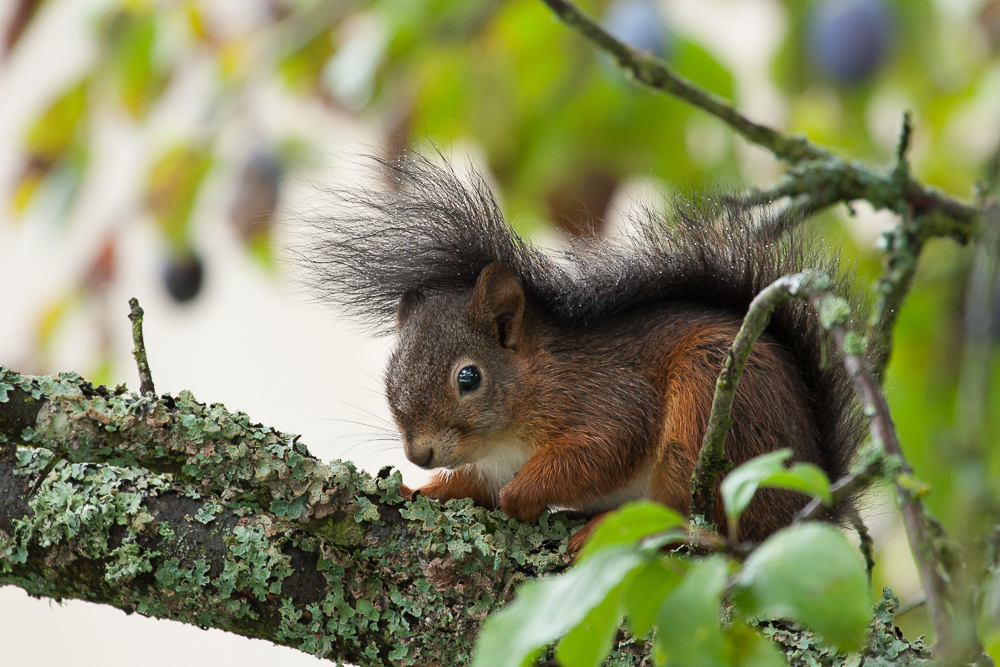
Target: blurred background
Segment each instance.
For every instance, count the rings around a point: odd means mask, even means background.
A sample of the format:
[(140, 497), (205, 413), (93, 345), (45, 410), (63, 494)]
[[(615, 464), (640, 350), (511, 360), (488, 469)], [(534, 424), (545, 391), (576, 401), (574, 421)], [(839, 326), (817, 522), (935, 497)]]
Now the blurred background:
[[(378, 184), (363, 155), (393, 157), (409, 149), (434, 151), (486, 173), (516, 228), (543, 243), (564, 233), (599, 234), (619, 226), (635, 201), (657, 205), (672, 194), (770, 184), (782, 171), (769, 154), (744, 142), (711, 117), (664, 96), (640, 90), (536, 0), (5, 0), (0, 12), (0, 363), (25, 373), (79, 372), (95, 383), (136, 385), (126, 301), (137, 296), (146, 312), (146, 343), (158, 393), (191, 390), (199, 400), (247, 412), (256, 420), (298, 434), (321, 459), (349, 458), (368, 470), (397, 464), (412, 485), (423, 478), (402, 456), (382, 395), (381, 371), (392, 341), (374, 338), (313, 298), (291, 258), (306, 239), (306, 220), (330, 209), (329, 189)], [(734, 102), (747, 116), (808, 138), (869, 165), (890, 164), (904, 109), (914, 112), (913, 170), (918, 178), (959, 198), (972, 199), (976, 182), (987, 178), (1000, 141), (1000, 0), (589, 0), (581, 5), (621, 39), (655, 53), (692, 81)], [(992, 389), (1000, 376), (994, 342), (1000, 338), (1000, 309), (965, 306), (973, 251), (939, 239), (928, 244), (900, 318), (886, 388), (901, 439), (933, 512), (966, 548), (978, 549), (982, 519), (998, 495), (1000, 399), (996, 390), (972, 417), (957, 393), (972, 358)], [(261, 642), (80, 603), (40, 602), (9, 586), (0, 591), (0, 638), (5, 664), (213, 665), (318, 664), (309, 656)], [(879, 239), (895, 217), (862, 204), (830, 210), (805, 224), (856, 265), (860, 284), (868, 287), (880, 271)], [(920, 602), (920, 588), (890, 491), (874, 490), (865, 515), (878, 543), (874, 593), (888, 583), (907, 606)], [(986, 317), (988, 342), (963, 360), (968, 320)], [(897, 620), (909, 637), (931, 631), (920, 605)]]

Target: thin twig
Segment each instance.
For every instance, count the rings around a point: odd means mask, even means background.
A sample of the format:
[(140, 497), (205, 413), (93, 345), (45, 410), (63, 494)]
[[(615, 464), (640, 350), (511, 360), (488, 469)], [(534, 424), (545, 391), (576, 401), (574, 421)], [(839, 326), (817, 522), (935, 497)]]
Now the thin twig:
[(870, 354), (871, 367), (877, 378), (881, 379), (890, 360), (892, 349), (893, 332), (900, 308), (914, 278), (923, 244), (915, 232), (915, 225), (909, 213), (903, 215), (902, 222), (884, 236), (886, 249), (885, 267), (882, 275), (874, 287), (877, 297), (877, 301), (870, 324), (871, 335)]
[[(882, 477), (886, 474), (885, 457), (874, 457), (864, 467), (835, 481), (831, 485), (832, 506), (836, 506), (869, 486), (873, 481)], [(805, 521), (819, 518), (824, 507), (822, 501), (818, 498), (814, 498), (796, 514), (794, 521)]]
[(852, 520), (852, 524), (858, 534), (859, 540), (859, 548), (865, 560), (868, 587), (871, 589), (872, 583), (872, 575), (875, 564), (874, 559), (874, 541), (867, 527), (858, 515), (855, 515)]
[(900, 308), (916, 274), (917, 265), (923, 242), (920, 226), (914, 219), (913, 210), (906, 204), (905, 190), (910, 177), (908, 153), (912, 140), (913, 127), (910, 112), (904, 112), (891, 178), (898, 188), (898, 206), (899, 224), (884, 236), (886, 257), (884, 270), (875, 288), (878, 299), (870, 324), (871, 338), (869, 342), (869, 364), (876, 378), (880, 381), (891, 357), (893, 342), (893, 332)]
[(909, 178), (910, 171), (908, 155), (911, 144), (913, 129), (911, 112), (908, 110), (903, 112), (903, 117), (893, 171), (893, 176), (899, 184), (901, 188), (904, 187)]
[(132, 331), (134, 344), (133, 355), (137, 364), (140, 381), (140, 395), (156, 395), (143, 339), (142, 325), (144, 313), (136, 298), (131, 298), (129, 302), (130, 308), (129, 318), (132, 324)]
[(621, 68), (630, 73), (636, 81), (655, 89), (668, 93), (706, 111), (724, 121), (751, 142), (765, 147), (781, 159), (792, 165), (803, 160), (822, 158), (829, 155), (826, 151), (812, 144), (802, 136), (788, 137), (768, 126), (749, 120), (723, 99), (706, 91), (672, 71), (652, 55), (635, 49), (617, 40), (568, 0), (543, 0), (558, 16), (565, 23), (614, 57)]
[[(887, 454), (897, 458), (899, 473), (894, 480), (898, 500), (900, 504), (909, 543), (918, 567), (923, 585), (928, 598), (928, 606), (936, 634), (940, 638), (949, 636), (951, 622), (947, 605), (948, 596), (944, 576), (940, 569), (938, 554), (933, 541), (928, 533), (927, 517), (920, 497), (907, 482), (912, 479), (912, 471), (903, 454), (885, 397), (867, 366), (863, 340), (848, 330), (846, 325), (849, 313), (825, 323), (842, 355), (843, 362), (868, 419), (870, 432), (875, 441), (881, 443)], [(809, 296), (810, 303), (817, 312), (822, 313), (834, 296), (828, 292), (817, 292)]]
[[(711, 521), (715, 479), (723, 468), (725, 439), (731, 425), (730, 411), (741, 374), (753, 343), (766, 326), (772, 310), (792, 296), (806, 299), (834, 340), (850, 379), (868, 420), (871, 436), (893, 460), (894, 481), (911, 549), (915, 557), (927, 597), (931, 618), (938, 637), (948, 637), (951, 623), (947, 605), (947, 590), (934, 541), (928, 531), (929, 521), (918, 493), (911, 488), (912, 472), (903, 454), (885, 398), (867, 365), (865, 341), (846, 328), (851, 314), (848, 304), (833, 293), (829, 278), (813, 270), (781, 277), (759, 293), (751, 305), (727, 357), (718, 381), (702, 449), (692, 478), (691, 516), (694, 521), (701, 517)], [(838, 494), (846, 494), (876, 472), (873, 468), (846, 479), (838, 486)]]
[(691, 481), (691, 505), (690, 514), (693, 519), (700, 519), (709, 525), (713, 524), (714, 487), (716, 478), (726, 469), (724, 443), (732, 424), (730, 413), (741, 376), (754, 343), (765, 330), (772, 312), (806, 284), (829, 285), (828, 277), (814, 271), (807, 271), (780, 278), (759, 293), (752, 302), (724, 362), (723, 369), (718, 378), (707, 427)]

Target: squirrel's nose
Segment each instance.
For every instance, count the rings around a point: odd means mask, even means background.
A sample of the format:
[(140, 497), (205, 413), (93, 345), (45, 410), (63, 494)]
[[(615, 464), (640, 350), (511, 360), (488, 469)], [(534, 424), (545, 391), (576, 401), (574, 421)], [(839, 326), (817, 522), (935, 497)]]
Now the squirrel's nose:
[(430, 468), (434, 457), (434, 450), (433, 446), (429, 446), (426, 440), (422, 438), (404, 438), (404, 451), (408, 459), (413, 463), (424, 468)]
[(433, 448), (428, 448), (423, 452), (414, 452), (413, 455), (409, 457), (412, 462), (421, 467), (430, 467), (429, 465), (433, 459), (434, 455), (434, 451)]

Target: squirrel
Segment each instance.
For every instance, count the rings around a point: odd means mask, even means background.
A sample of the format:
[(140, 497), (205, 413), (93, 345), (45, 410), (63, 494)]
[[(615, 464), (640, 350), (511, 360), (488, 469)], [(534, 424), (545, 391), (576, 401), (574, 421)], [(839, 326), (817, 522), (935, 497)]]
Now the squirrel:
[[(398, 341), (385, 373), (386, 395), (409, 461), (425, 469), (440, 469), (418, 493), (442, 501), (463, 497), (521, 520), (535, 520), (545, 508), (576, 510), (594, 518), (571, 539), (570, 550), (578, 549), (603, 514), (630, 500), (651, 499), (686, 514), (689, 508), (690, 481), (706, 427), (718, 374), (752, 298), (773, 280), (808, 266), (837, 276), (838, 258), (815, 250), (794, 231), (776, 238), (763, 232), (760, 209), (717, 202), (707, 208), (681, 202), (670, 215), (645, 210), (628, 242), (575, 239), (562, 253), (545, 253), (522, 239), (505, 220), (485, 178), (476, 172), (463, 182), (452, 167), (412, 154), (392, 160), (375, 159), (392, 187), (340, 193), (340, 211), (318, 224), (310, 265), (320, 293), (381, 333), (395, 331)], [(736, 396), (724, 452), (733, 465), (781, 448), (792, 448), (792, 460), (816, 464), (834, 481), (843, 476), (867, 429), (842, 365), (826, 362), (826, 335), (803, 303), (791, 302), (776, 310), (751, 353)], [(738, 522), (738, 539), (757, 542), (789, 523), (809, 498), (788, 490), (760, 489)], [(855, 514), (850, 501), (831, 509), (824, 518), (838, 523)], [(720, 532), (728, 530), (717, 484), (714, 515)]]

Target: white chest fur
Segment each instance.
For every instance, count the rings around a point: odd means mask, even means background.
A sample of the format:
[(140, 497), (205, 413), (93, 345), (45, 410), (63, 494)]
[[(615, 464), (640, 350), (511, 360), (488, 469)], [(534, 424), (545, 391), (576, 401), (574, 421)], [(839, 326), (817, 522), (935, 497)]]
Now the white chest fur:
[[(492, 494), (495, 500), (499, 501), (499, 490), (513, 479), (516, 474), (530, 457), (525, 447), (516, 442), (497, 443), (483, 458), (467, 466), (478, 474)], [(553, 509), (579, 510), (589, 514), (595, 514), (615, 509), (628, 502), (648, 497), (651, 478), (651, 471), (648, 467), (637, 472), (626, 486), (588, 501), (579, 506), (553, 506)]]
[(530, 457), (525, 448), (518, 443), (512, 442), (505, 442), (494, 445), (485, 456), (468, 466), (479, 474), (493, 495), (494, 499), (498, 501), (500, 489), (509, 482), (527, 461)]

